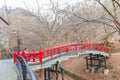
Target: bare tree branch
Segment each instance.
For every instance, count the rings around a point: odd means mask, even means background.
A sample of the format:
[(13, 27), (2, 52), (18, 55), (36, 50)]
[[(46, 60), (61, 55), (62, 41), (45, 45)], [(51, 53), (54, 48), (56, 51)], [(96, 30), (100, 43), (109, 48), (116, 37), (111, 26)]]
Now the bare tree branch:
[(119, 27), (120, 25), (120, 23), (117, 18), (113, 15), (112, 14), (100, 1), (100, 0), (98, 2), (105, 10), (112, 18)]

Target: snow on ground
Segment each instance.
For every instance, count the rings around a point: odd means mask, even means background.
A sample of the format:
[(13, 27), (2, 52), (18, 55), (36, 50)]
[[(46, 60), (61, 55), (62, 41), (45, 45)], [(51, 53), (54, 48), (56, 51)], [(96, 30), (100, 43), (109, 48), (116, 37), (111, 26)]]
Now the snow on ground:
[(3, 59), (5, 60), (0, 60), (0, 64), (3, 63), (9, 63), (7, 62), (12, 63), (13, 63), (13, 59)]
[(8, 59), (4, 60), (0, 60), (0, 80), (19, 80), (18, 74), (17, 73), (17, 69), (14, 63), (13, 64), (13, 59)]

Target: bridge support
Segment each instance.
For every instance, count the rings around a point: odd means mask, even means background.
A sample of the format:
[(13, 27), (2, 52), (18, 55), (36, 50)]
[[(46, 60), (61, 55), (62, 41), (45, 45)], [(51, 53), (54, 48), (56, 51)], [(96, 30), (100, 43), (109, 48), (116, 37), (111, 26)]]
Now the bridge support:
[[(99, 73), (103, 72), (102, 71), (101, 69), (102, 67), (106, 69), (107, 68), (106, 63), (106, 57), (100, 54), (94, 54), (94, 56), (91, 52), (91, 54), (88, 55), (90, 56), (86, 56), (86, 66), (88, 67), (86, 67), (89, 72), (91, 71), (93, 73), (95, 70), (92, 68), (95, 67), (97, 68)], [(94, 63), (98, 62), (97, 63), (97, 64)]]
[(44, 80), (48, 80), (47, 77), (47, 69), (45, 67), (44, 72)]
[(50, 68), (45, 68), (44, 71), (44, 80), (52, 80), (53, 76), (55, 75), (56, 80), (58, 80), (58, 74), (60, 73), (62, 76), (62, 80), (64, 80), (64, 69), (62, 68), (60, 68), (61, 70), (59, 72), (59, 66), (58, 67), (59, 63), (60, 62), (56, 62), (56, 64), (55, 64)]
[(64, 70), (65, 69), (61, 68), (62, 80), (64, 80)]

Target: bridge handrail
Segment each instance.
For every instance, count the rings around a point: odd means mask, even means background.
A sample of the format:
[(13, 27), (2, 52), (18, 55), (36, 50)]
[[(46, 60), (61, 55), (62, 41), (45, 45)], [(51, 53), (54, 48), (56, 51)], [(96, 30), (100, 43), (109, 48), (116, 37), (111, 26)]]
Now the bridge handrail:
[[(34, 74), (30, 68), (28, 64), (22, 56), (18, 55), (17, 58), (18, 56), (17, 60), (21, 59), (22, 59), (23, 63), (22, 61), (21, 65), (24, 64), (26, 68), (26, 70), (30, 77), (30, 80), (36, 80), (36, 78)], [(25, 79), (20, 79), (23, 80)], [(19, 58), (20, 59), (18, 59), (18, 58)], [(20, 61), (19, 60), (19, 62), (20, 62)], [(23, 77), (22, 76), (22, 78), (23, 78)]]
[(71, 51), (76, 51), (84, 49), (85, 50), (95, 50), (104, 52), (108, 54), (109, 50), (107, 47), (97, 44), (90, 44), (86, 43), (88, 44), (84, 43), (78, 44), (79, 43), (75, 43), (73, 44), (69, 44), (62, 46), (58, 46), (50, 48), (46, 48), (46, 49), (34, 52), (27, 52), (27, 53), (23, 51), (24, 52), (19, 53), (21, 52), (15, 52), (14, 55), (14, 63), (16, 63), (16, 56), (19, 54), (23, 56), (23, 58), (29, 61), (31, 61), (31, 58), (34, 63), (37, 59), (39, 59), (39, 62), (42, 63), (44, 58), (49, 57), (50, 55), (51, 59), (53, 55), (59, 54), (59, 55), (64, 52), (67, 54), (68, 53)]

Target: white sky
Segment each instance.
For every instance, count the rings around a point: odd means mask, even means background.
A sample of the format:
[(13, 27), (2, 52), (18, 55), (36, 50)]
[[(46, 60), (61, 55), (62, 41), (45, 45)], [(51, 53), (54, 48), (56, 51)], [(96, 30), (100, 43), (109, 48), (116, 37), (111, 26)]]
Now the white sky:
[[(23, 1), (25, 1), (26, 4), (27, 2), (27, 6), (29, 6), (33, 9), (36, 8), (36, 0), (4, 0), (0, 0), (0, 8), (4, 5), (4, 1), (6, 1), (7, 7), (11, 7), (14, 8), (18, 7), (25, 8), (25, 5), (24, 6)], [(84, 1), (82, 0), (58, 0), (60, 4), (60, 5), (64, 5), (65, 3), (72, 4), (74, 3)], [(49, 0), (38, 0), (39, 2), (40, 7), (43, 7), (41, 8), (48, 6), (49, 4)], [(53, 0), (51, 1), (55, 1), (57, 0)]]

